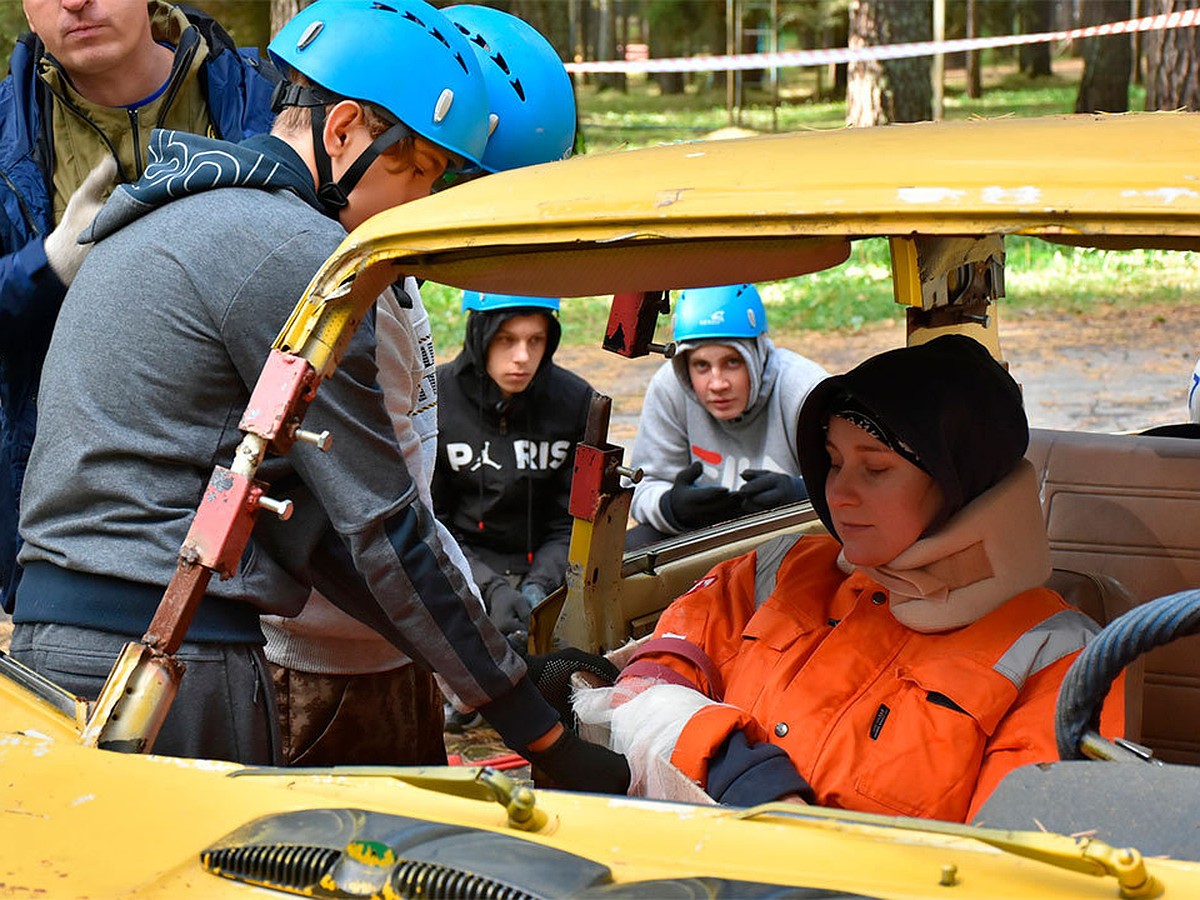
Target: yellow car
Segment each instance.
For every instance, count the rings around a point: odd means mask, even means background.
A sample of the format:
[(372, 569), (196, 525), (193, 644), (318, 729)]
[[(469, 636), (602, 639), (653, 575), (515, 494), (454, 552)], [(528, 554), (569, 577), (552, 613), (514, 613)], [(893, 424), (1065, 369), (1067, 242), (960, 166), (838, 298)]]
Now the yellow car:
[[(1016, 770), (997, 790), (974, 826), (781, 804), (741, 809), (529, 789), (487, 769), (253, 769), (233, 764), (111, 752), (98, 746), (143, 746), (170, 695), (170, 664), (136, 644), (119, 663), (101, 700), (90, 706), (3, 657), (0, 663), (0, 894), (16, 896), (627, 897), (979, 898), (1044, 897), (1200, 897), (1200, 657), (1195, 638), (1174, 641), (1200, 626), (1200, 441), (1168, 436), (1087, 434), (1039, 430), (1027, 455), (1039, 471), (1058, 588), (1102, 622), (1134, 609), (1103, 631), (1083, 680), (1066, 685), (1060, 704), (1066, 747), (1093, 757)], [(1200, 114), (1155, 114), (942, 123), (682, 144), (575, 159), (480, 179), (376, 217), (350, 235), (313, 281), (275, 345), (326, 374), (381, 287), (403, 274), (479, 291), (570, 296), (616, 294), (605, 346), (628, 356), (647, 352), (665, 288), (768, 281), (838, 267), (856, 239), (889, 238), (895, 299), (906, 307), (910, 343), (952, 330), (973, 335), (1000, 357), (1006, 235), (1110, 249), (1200, 249)], [(808, 503), (756, 515), (623, 555), (629, 500), (620, 450), (608, 443), (600, 404), (571, 501), (576, 520), (567, 586), (535, 610), (533, 642), (545, 648), (554, 638), (601, 651), (648, 632), (660, 610), (712, 565), (781, 532), (822, 528)], [(1086, 730), (1092, 704), (1128, 662), (1130, 740), (1111, 744)], [(163, 606), (163, 622), (178, 624), (179, 609)]]

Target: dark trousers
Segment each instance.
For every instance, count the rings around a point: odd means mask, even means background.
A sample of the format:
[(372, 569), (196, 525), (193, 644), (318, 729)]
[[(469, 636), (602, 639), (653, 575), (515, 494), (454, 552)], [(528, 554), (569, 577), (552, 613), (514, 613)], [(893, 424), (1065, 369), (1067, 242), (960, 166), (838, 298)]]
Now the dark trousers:
[[(184, 643), (176, 655), (186, 666), (179, 690), (151, 752), (160, 755), (225, 760), (251, 765), (277, 765), (283, 762), (273, 687), (261, 647), (255, 644)], [(16, 624), (11, 643), (11, 656), (68, 691), (91, 700), (96, 699), (120, 651), (131, 638), (99, 630), (52, 623)]]

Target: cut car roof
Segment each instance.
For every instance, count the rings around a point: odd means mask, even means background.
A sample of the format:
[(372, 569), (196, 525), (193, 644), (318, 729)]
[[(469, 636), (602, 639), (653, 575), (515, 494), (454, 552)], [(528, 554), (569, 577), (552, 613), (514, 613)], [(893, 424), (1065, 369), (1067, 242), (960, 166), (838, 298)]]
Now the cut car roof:
[(837, 265), (848, 256), (850, 240), (868, 236), (1030, 234), (1081, 246), (1200, 249), (1200, 113), (1146, 113), (968, 121), (766, 136), (727, 141), (695, 142), (588, 156), (479, 179), (379, 215), (350, 235), (317, 278), (328, 288), (367, 266), (392, 261), (400, 271), (458, 287), (497, 292), (573, 296), (778, 279)]

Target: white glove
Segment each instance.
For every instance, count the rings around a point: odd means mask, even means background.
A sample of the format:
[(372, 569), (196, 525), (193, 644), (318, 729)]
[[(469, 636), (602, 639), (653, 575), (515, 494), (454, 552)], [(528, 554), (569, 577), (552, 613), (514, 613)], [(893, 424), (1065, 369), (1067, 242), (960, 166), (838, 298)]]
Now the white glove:
[(90, 225), (104, 204), (104, 199), (114, 186), (117, 172), (116, 160), (111, 156), (106, 156), (89, 174), (69, 199), (61, 221), (51, 234), (46, 237), (44, 247), (49, 265), (64, 285), (70, 285), (92, 245), (77, 243), (80, 233)]

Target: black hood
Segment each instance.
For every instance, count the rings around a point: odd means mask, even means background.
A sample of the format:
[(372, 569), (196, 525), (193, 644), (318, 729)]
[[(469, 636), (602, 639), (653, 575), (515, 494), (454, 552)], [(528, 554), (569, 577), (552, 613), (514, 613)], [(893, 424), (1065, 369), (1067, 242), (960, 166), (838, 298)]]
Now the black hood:
[(922, 345), (891, 350), (870, 358), (845, 374), (825, 379), (810, 392), (800, 413), (798, 439), (801, 474), (809, 488), (812, 504), (831, 533), (837, 536), (831, 521), (824, 488), (831, 462), (825, 446), (828, 417), (847, 404), (863, 411), (903, 445), (907, 454), (938, 483), (944, 498), (943, 506), (926, 533), (932, 533), (963, 507), (1009, 474), (1025, 453), (1029, 441), (1028, 425), (1018, 384), (979, 342), (962, 335), (945, 335)]
[[(520, 407), (525, 399), (536, 395), (552, 365), (553, 358), (561, 339), (561, 326), (557, 318), (546, 309), (538, 307), (519, 307), (487, 312), (470, 310), (466, 326), (463, 350), (453, 364), (455, 377), (470, 379), (480, 385), (479, 402), (486, 408), (498, 409), (502, 406)], [(526, 390), (504, 401), (499, 388), (487, 375), (487, 348), (503, 324), (513, 317), (540, 314), (546, 318), (548, 325), (546, 349), (538, 369)]]

